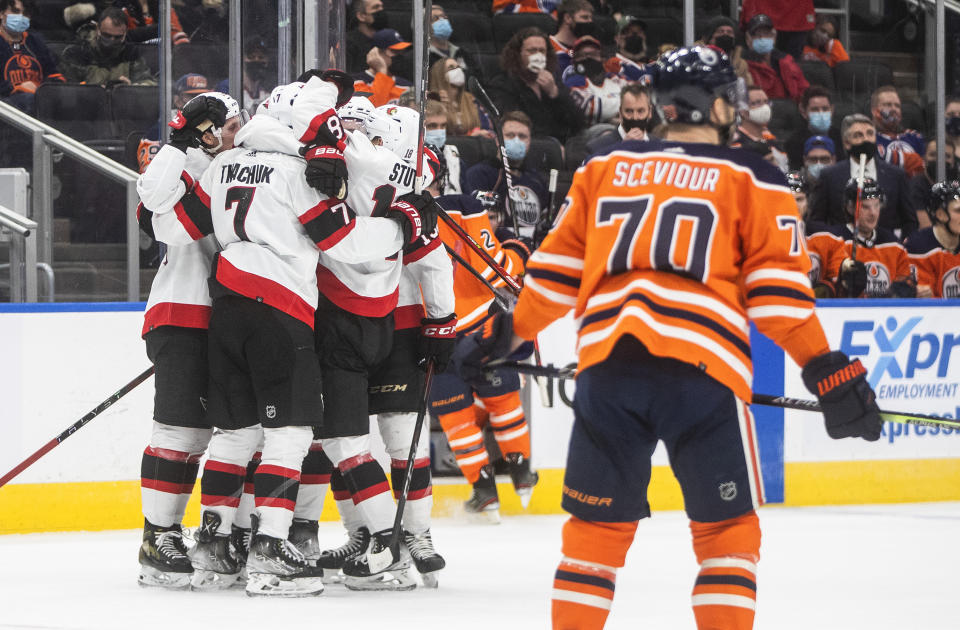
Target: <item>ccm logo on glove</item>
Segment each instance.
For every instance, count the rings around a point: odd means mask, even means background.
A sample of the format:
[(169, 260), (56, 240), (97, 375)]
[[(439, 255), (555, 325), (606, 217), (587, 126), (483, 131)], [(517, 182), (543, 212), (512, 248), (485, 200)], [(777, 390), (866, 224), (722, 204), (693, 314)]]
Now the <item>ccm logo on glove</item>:
[(441, 325), (427, 325), (422, 328), (422, 333), (424, 336), (435, 337), (447, 337), (451, 338), (456, 336), (456, 320), (453, 324)]

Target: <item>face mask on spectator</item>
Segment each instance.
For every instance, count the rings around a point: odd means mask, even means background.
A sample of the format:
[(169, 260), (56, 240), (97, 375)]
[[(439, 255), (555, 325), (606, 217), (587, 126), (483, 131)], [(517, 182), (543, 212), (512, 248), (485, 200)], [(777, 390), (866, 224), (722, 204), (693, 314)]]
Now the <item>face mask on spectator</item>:
[(527, 148), (525, 143), (518, 138), (509, 138), (504, 140), (504, 148), (507, 158), (512, 161), (518, 162), (523, 160), (526, 154)]
[(822, 163), (813, 163), (806, 166), (806, 170), (811, 179), (817, 180), (826, 165)]
[(373, 19), (370, 27), (375, 31), (381, 30), (388, 27), (387, 18), (385, 12), (382, 10), (373, 14), (372, 17)]
[(464, 85), (465, 81), (465, 74), (462, 68), (457, 67), (447, 71), (447, 79), (449, 83), (453, 86), (460, 87)]
[(30, 24), (30, 18), (21, 14), (9, 13), (5, 19), (5, 26), (8, 31), (15, 33), (21, 33), (27, 30)]
[(433, 22), (432, 27), (432, 34), (439, 39), (448, 40), (452, 34), (453, 30), (451, 24), (447, 18), (441, 18)]
[(752, 42), (752, 48), (755, 53), (762, 55), (770, 53), (774, 48), (774, 38), (755, 38)]
[(653, 119), (632, 119), (624, 118), (620, 121), (624, 131), (628, 132), (633, 129), (641, 129), (648, 132)]
[[(938, 161), (935, 160), (926, 164), (926, 172), (930, 180), (935, 181), (937, 180), (937, 171)], [(945, 179), (949, 180), (956, 179), (957, 171), (954, 165), (948, 163), (945, 172)]]
[(770, 120), (772, 112), (769, 104), (765, 104), (749, 110), (748, 117), (751, 121), (759, 125), (767, 125)]
[(891, 109), (880, 110), (881, 118), (887, 125), (894, 126), (899, 125), (901, 118), (900, 114), (894, 109), (890, 108)]
[(424, 131), (424, 143), (433, 146), (440, 148), (444, 146), (446, 141), (446, 129), (431, 129)]
[(864, 141), (858, 144), (852, 145), (849, 150), (850, 157), (858, 159), (861, 154), (866, 155), (868, 160), (873, 158), (876, 154), (877, 148), (875, 142)]
[(946, 131), (949, 135), (954, 136), (960, 136), (960, 116), (947, 117), (945, 123)]
[(605, 72), (604, 67), (602, 62), (598, 60), (590, 58), (586, 58), (578, 61), (574, 65), (574, 69), (576, 73), (586, 77), (594, 83), (598, 85), (603, 83)]
[(101, 50), (109, 55), (115, 55), (120, 51), (124, 43), (124, 38), (106, 37), (100, 35), (98, 38), (98, 44)]
[(528, 63), (527, 67), (531, 72), (538, 73), (546, 68), (546, 58), (545, 54), (537, 52), (528, 57)]
[(832, 112), (826, 111), (819, 112), (809, 112), (809, 124), (811, 129), (821, 133), (829, 131), (832, 121)]
[(644, 37), (637, 35), (631, 35), (624, 40), (624, 50), (628, 53), (634, 55), (642, 54), (646, 48), (646, 41)]
[(735, 40), (733, 36), (727, 35), (722, 35), (715, 38), (715, 45), (729, 55), (733, 51), (735, 44)]
[(579, 39), (581, 37), (594, 34), (594, 24), (591, 22), (579, 22), (574, 24), (572, 31), (575, 38)]

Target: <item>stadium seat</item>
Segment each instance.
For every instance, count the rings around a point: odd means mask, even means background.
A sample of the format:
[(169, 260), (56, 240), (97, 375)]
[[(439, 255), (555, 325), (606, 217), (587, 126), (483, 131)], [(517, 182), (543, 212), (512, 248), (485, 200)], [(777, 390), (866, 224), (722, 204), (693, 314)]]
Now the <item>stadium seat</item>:
[(74, 84), (51, 82), (43, 83), (37, 90), (35, 102), (39, 120), (49, 124), (66, 134), (81, 142), (112, 138), (112, 131), (108, 92), (98, 85)]
[(458, 11), (451, 10), (445, 6), (446, 12), (453, 29), (452, 42), (471, 53), (493, 53), (497, 51), (494, 41), (491, 18), (476, 12)]
[(847, 62), (838, 64), (834, 69), (834, 77), (836, 89), (839, 93), (850, 97), (855, 102), (864, 96), (868, 96), (879, 86), (893, 84), (893, 74), (889, 66), (880, 62), (868, 62), (852, 60)]
[(504, 46), (517, 31), (529, 27), (537, 27), (548, 35), (554, 34), (557, 28), (556, 20), (549, 15), (537, 13), (522, 13), (520, 14), (499, 14), (492, 17), (492, 26), (496, 47), (500, 51)]
[(845, 116), (855, 113), (859, 113), (858, 107), (851, 101), (847, 98), (842, 96), (833, 100), (834, 113), (833, 116), (833, 125), (839, 128)]
[(563, 170), (563, 147), (557, 139), (550, 136), (532, 138), (531, 144), (524, 162), (526, 168), (537, 170), (547, 178), (551, 169)]
[(481, 159), (481, 149), (478, 137), (470, 136), (451, 136), (446, 138), (446, 143), (456, 147), (462, 160), (468, 167), (477, 164)]
[(118, 85), (111, 91), (111, 113), (116, 137), (125, 138), (133, 131), (144, 131), (159, 124), (160, 112), (160, 87)]
[(831, 91), (835, 91), (835, 85), (833, 72), (827, 64), (820, 61), (799, 61), (798, 63), (807, 81), (812, 85), (819, 85)]
[(679, 45), (683, 45), (683, 28), (682, 23), (671, 17), (651, 17), (639, 16), (647, 25), (646, 31), (648, 52), (655, 55), (657, 49), (660, 45), (668, 43)]
[(477, 62), (480, 82), (483, 83), (500, 74), (500, 53), (478, 53), (475, 55)]

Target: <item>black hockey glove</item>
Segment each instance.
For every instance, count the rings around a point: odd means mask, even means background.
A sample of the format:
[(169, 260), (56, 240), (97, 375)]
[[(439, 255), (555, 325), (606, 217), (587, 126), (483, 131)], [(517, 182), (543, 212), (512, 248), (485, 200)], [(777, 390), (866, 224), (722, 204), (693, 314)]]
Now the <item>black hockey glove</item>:
[(501, 244), (504, 249), (512, 250), (518, 253), (524, 265), (525, 265), (532, 252), (535, 248), (532, 240), (526, 237), (519, 236), (517, 237), (501, 240)]
[(866, 289), (867, 283), (867, 271), (864, 263), (850, 259), (846, 259), (842, 262), (839, 274), (839, 280), (845, 294), (849, 297), (860, 297)]
[(421, 333), (418, 342), (418, 366), (425, 371), (428, 363), (431, 359), (434, 363), (436, 372), (445, 371), (453, 353), (456, 342), (457, 315), (453, 313), (443, 318), (423, 318), (421, 324)]
[(431, 235), (436, 230), (439, 213), (439, 207), (429, 192), (424, 191), (418, 195), (412, 192), (401, 196), (389, 207), (386, 217), (396, 220), (402, 227), (406, 243), (412, 243), (424, 235)]
[(348, 172), (342, 151), (332, 146), (301, 147), (300, 151), (307, 162), (305, 173), (305, 178), (308, 185), (330, 198), (346, 199), (348, 187), (347, 181)]
[(911, 281), (896, 281), (891, 283), (891, 287), (890, 287), (892, 296), (898, 298), (915, 298), (917, 295), (917, 288)]
[(199, 95), (187, 102), (168, 124), (172, 130), (170, 134), (170, 144), (176, 148), (184, 152), (191, 147), (197, 148), (201, 147), (201, 135), (211, 127), (222, 128), (226, 122), (227, 109), (225, 104), (217, 98)]
[(486, 320), (479, 330), (461, 339), (457, 344), (451, 359), (453, 370), (469, 383), (485, 382), (484, 370), (486, 365), (492, 361), (500, 359), (523, 360), (533, 353), (533, 342), (525, 341), (516, 350), (510, 351), (514, 338), (512, 313), (497, 313)]
[(334, 84), (338, 89), (338, 95), (336, 103), (337, 110), (344, 105), (351, 99), (354, 94), (354, 80), (346, 73), (337, 69), (328, 69), (324, 70), (314, 69), (310, 69), (303, 72), (297, 79), (298, 82), (306, 83), (310, 78), (315, 77)]
[(865, 377), (867, 372), (858, 359), (851, 361), (843, 352), (829, 352), (811, 359), (802, 369), (802, 377), (806, 386), (818, 399), (821, 405), (827, 432), (831, 438), (862, 437), (869, 441), (877, 441), (881, 435), (882, 421), (874, 392)]

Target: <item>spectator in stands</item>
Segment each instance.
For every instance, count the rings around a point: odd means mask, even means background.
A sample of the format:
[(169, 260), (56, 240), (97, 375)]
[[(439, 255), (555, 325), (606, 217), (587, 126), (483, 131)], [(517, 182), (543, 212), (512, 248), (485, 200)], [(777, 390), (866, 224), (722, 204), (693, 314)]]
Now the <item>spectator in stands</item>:
[[(890, 163), (898, 165), (909, 172), (922, 170), (922, 159), (918, 159), (925, 152), (925, 142), (922, 134), (914, 129), (902, 129), (902, 105), (896, 88), (892, 86), (881, 86), (875, 90), (871, 98), (871, 114), (877, 130), (877, 146), (880, 157)], [(910, 157), (912, 153), (915, 157)]]
[(552, 15), (557, 10), (558, 0), (493, 0), (492, 7), (493, 14), (506, 13), (510, 14), (521, 13), (541, 13)]
[(125, 14), (117, 7), (109, 7), (100, 14), (97, 22), (96, 37), (92, 40), (69, 46), (63, 53), (63, 73), (70, 82), (94, 84), (110, 87), (117, 84), (140, 85), (157, 85), (156, 81), (138, 50), (130, 43), (126, 41), (127, 27)]
[(34, 110), (34, 95), (38, 87), (46, 81), (62, 82), (64, 78), (58, 71), (56, 60), (41, 36), (28, 31), (31, 19), (25, 14), (22, 0), (0, 0), (0, 99), (9, 104), (33, 116)]
[(453, 59), (464, 72), (478, 72), (479, 68), (474, 56), (468, 51), (450, 41), (453, 33), (453, 28), (443, 8), (436, 4), (431, 4), (431, 35), (429, 43), (429, 64), (431, 68), (439, 59)]
[(458, 61), (452, 58), (438, 60), (431, 65), (429, 77), (429, 90), (437, 96), (446, 109), (447, 121), (446, 128), (450, 135), (477, 135), (494, 138), (493, 126), (488, 114), (471, 93), (464, 88), (466, 76)]
[(905, 170), (877, 158), (876, 131), (873, 120), (859, 113), (846, 116), (841, 123), (841, 135), (845, 151), (849, 157), (823, 169), (819, 179), (819, 185), (813, 199), (811, 218), (825, 223), (838, 225), (847, 222), (844, 207), (844, 190), (848, 180), (858, 176), (860, 154), (866, 155), (865, 176), (877, 181), (885, 196), (879, 222), (882, 227), (897, 232), (902, 239), (918, 228), (917, 214), (909, 197)]
[(956, 143), (960, 144), (960, 97), (956, 96), (952, 96), (947, 99), (945, 107), (945, 123), (947, 135), (953, 138)]
[(811, 189), (818, 185), (821, 174), (824, 168), (831, 166), (836, 163), (836, 146), (832, 139), (826, 136), (816, 135), (808, 138), (805, 142), (803, 148), (803, 170), (808, 187)]
[(356, 77), (354, 87), (357, 92), (370, 92), (369, 100), (376, 106), (380, 106), (395, 101), (411, 87), (410, 81), (391, 73), (391, 67), (395, 58), (404, 50), (412, 45), (408, 42), (404, 41), (398, 32), (392, 29), (383, 29), (374, 34), (374, 47), (367, 52), (367, 70)]
[(350, 5), (348, 17), (348, 29), (345, 37), (346, 43), (346, 71), (352, 74), (362, 72), (368, 65), (367, 54), (374, 45), (374, 36), (376, 32), (387, 28), (387, 21), (382, 0), (354, 0)]
[[(272, 81), (268, 81), (269, 67), (269, 62), (266, 45), (262, 40), (256, 39), (249, 41), (244, 48), (243, 71), (243, 93), (241, 105), (250, 116), (254, 115), (259, 104), (268, 98), (274, 86)], [(229, 79), (224, 79), (217, 84), (217, 91), (229, 93)]]
[(801, 70), (792, 56), (774, 47), (776, 32), (769, 16), (761, 13), (752, 17), (748, 23), (745, 36), (748, 49), (743, 56), (748, 64), (755, 85), (762, 87), (771, 99), (789, 98), (799, 102), (803, 92), (809, 85)]
[(842, 44), (835, 36), (835, 28), (833, 22), (829, 20), (828, 16), (822, 16), (818, 21), (817, 27), (810, 31), (801, 58), (806, 61), (819, 61), (825, 63), (832, 69), (838, 63), (849, 61), (849, 56)]
[[(114, 0), (113, 4), (122, 10), (126, 17), (128, 41), (138, 43), (158, 39), (159, 20), (155, 17), (159, 15), (159, 0)], [(189, 43), (190, 39), (182, 28), (176, 9), (171, 8), (170, 23), (172, 41), (173, 45)]]
[(604, 67), (601, 43), (595, 38), (588, 35), (577, 40), (572, 48), (573, 59), (571, 65), (564, 74), (564, 84), (570, 91), (570, 95), (581, 111), (583, 119), (587, 125), (615, 122), (619, 115), (621, 82), (617, 76), (606, 71)]
[[(226, 0), (201, 0), (203, 1), (178, 4), (177, 13), (181, 24), (185, 32), (189, 33), (191, 44), (208, 43), (224, 44), (228, 41), (229, 25), (229, 14)], [(246, 5), (244, 9), (245, 13), (244, 18), (247, 19), (249, 9)]]
[[(524, 161), (530, 148), (532, 137), (532, 123), (529, 117), (521, 111), (510, 111), (503, 115), (502, 128), (506, 153), (511, 168), (512, 189), (510, 193), (510, 205), (520, 230), (520, 236), (531, 237), (542, 210), (548, 207), (548, 196), (546, 183), (543, 174), (529, 168)], [(506, 199), (507, 189), (506, 178), (502, 173), (502, 163), (498, 160), (497, 164), (481, 163), (473, 166), (466, 172), (464, 192), (470, 194), (483, 191), (494, 191), (502, 199)], [(499, 224), (512, 227), (513, 217), (505, 217)]]
[(595, 35), (593, 20), (593, 5), (587, 0), (562, 0), (557, 9), (558, 28), (555, 35), (550, 36), (550, 43), (557, 60), (556, 78), (562, 78), (565, 70), (571, 64), (573, 55), (572, 47), (577, 40), (586, 35)]
[(741, 27), (748, 24), (757, 15), (767, 15), (772, 22), (771, 27), (775, 27), (776, 48), (783, 51), (796, 59), (800, 57), (808, 32), (815, 27), (815, 12), (813, 0), (743, 0), (740, 17)]
[(799, 105), (799, 112), (806, 122), (806, 126), (802, 129), (797, 129), (785, 140), (784, 147), (787, 154), (791, 169), (799, 169), (803, 163), (804, 143), (812, 136), (829, 136), (835, 146), (841, 143), (839, 128), (834, 124), (833, 117), (834, 109), (830, 92), (821, 85), (811, 85), (804, 92)]
[[(740, 111), (740, 123), (737, 128), (732, 147), (741, 147), (749, 149), (759, 154), (786, 173), (788, 165), (786, 155), (777, 145), (777, 138), (767, 127), (772, 114), (772, 110), (766, 94), (763, 89), (756, 85), (748, 88), (748, 109)], [(762, 149), (765, 145), (769, 150)]]
[(735, 72), (737, 76), (743, 79), (748, 86), (753, 85), (753, 78), (747, 63), (743, 58), (743, 48), (736, 45), (737, 32), (736, 23), (731, 19), (725, 16), (717, 16), (706, 23), (701, 39), (701, 43), (715, 46), (721, 49), (729, 56)]
[(576, 134), (583, 125), (580, 113), (565, 87), (558, 85), (555, 75), (556, 67), (556, 56), (549, 53), (548, 37), (538, 29), (530, 27), (521, 30), (514, 34), (505, 46), (500, 56), (500, 65), (503, 72), (490, 82), (488, 92), (501, 111), (521, 111), (529, 116), (532, 121), (534, 136), (552, 136), (563, 142), (569, 136)]
[[(932, 207), (933, 201), (931, 187), (938, 181), (937, 174), (938, 161), (937, 148), (937, 142), (935, 139), (927, 142), (925, 151), (924, 162), (925, 166), (923, 171), (912, 176), (908, 182), (910, 199), (917, 213), (919, 227), (922, 229), (930, 226), (929, 212), (936, 210)], [(945, 140), (945, 173), (944, 180), (951, 181), (957, 179), (956, 156), (956, 142), (948, 135)]]
[(429, 146), (436, 152), (442, 152), (446, 164), (447, 178), (443, 188), (440, 194), (461, 194), (465, 184), (465, 177), (468, 166), (462, 161), (457, 147), (446, 142), (448, 134), (448, 112), (444, 105), (438, 101), (429, 98), (424, 105), (424, 143)]
[(645, 63), (648, 59), (646, 32), (647, 25), (643, 20), (630, 16), (623, 16), (618, 23), (618, 33), (616, 37), (617, 51), (616, 55), (606, 60), (605, 69), (619, 78), (621, 82), (630, 82), (639, 81), (644, 71)]
[(631, 82), (621, 89), (619, 113), (620, 123), (617, 129), (604, 132), (586, 143), (587, 154), (597, 153), (619, 142), (628, 140), (645, 141), (650, 139), (649, 133), (652, 129), (654, 124), (653, 109), (648, 90), (645, 86)]

